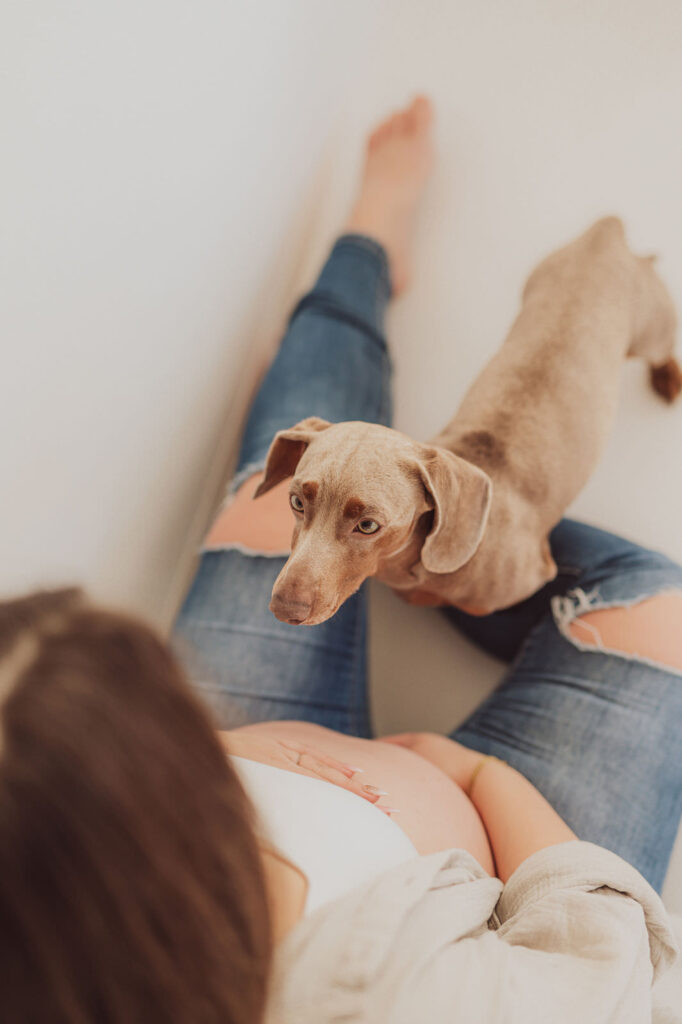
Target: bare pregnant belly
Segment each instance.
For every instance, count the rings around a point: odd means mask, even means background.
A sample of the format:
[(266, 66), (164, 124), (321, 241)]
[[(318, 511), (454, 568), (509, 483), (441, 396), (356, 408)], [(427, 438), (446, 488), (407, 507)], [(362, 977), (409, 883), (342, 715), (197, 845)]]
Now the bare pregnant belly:
[(473, 804), (458, 785), (434, 765), (408, 749), (376, 740), (367, 740), (348, 736), (311, 723), (286, 721), (261, 723), (245, 727), (241, 731), (253, 731), (272, 738), (303, 744), (353, 766), (365, 770), (361, 780), (388, 792), (380, 801), (382, 806), (395, 807), (398, 811), (392, 818), (410, 838), (421, 855), (453, 847), (468, 850), (487, 872), (495, 873), (490, 845), (481, 819)]

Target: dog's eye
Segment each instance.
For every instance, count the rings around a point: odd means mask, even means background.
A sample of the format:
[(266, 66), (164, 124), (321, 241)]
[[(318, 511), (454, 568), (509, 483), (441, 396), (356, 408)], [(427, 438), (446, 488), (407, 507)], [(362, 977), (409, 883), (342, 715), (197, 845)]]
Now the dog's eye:
[(355, 528), (359, 532), (365, 534), (371, 534), (375, 533), (380, 529), (380, 525), (376, 521), (369, 519), (364, 519), (359, 522)]
[(295, 494), (290, 495), (290, 504), (292, 508), (295, 512), (299, 513), (303, 512), (304, 508), (303, 503), (299, 497)]

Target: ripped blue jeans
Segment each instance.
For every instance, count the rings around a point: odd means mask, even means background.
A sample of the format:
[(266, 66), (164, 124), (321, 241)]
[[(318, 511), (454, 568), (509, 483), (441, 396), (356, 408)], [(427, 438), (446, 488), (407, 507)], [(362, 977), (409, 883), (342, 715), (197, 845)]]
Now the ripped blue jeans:
[[(451, 735), (469, 747), (501, 757), (528, 777), (580, 837), (611, 849), (636, 866), (657, 890), (662, 886), (682, 810), (682, 674), (673, 668), (577, 642), (569, 633), (570, 619), (588, 609), (632, 603), (671, 590), (682, 590), (682, 568), (664, 555), (604, 531), (566, 518), (553, 530), (549, 543), (560, 574), (524, 603), (479, 619), (453, 609), (439, 611), (478, 645), (509, 664), (499, 688)], [(366, 672), (367, 598), (364, 586), (328, 622), (308, 628), (281, 624), (268, 610), (270, 592), (285, 558), (248, 553), (229, 547), (202, 551), (199, 568), (176, 622), (174, 641), (196, 687), (211, 708), (218, 726), (226, 729), (250, 720), (303, 719), (358, 736), (372, 736)], [(258, 392), (247, 423), (234, 485), (261, 468), (274, 433), (311, 414), (334, 421), (354, 419), (391, 423), (390, 360), (384, 337), (384, 316), (391, 290), (385, 254), (376, 242), (361, 236), (345, 236), (337, 242), (314, 288), (296, 307), (277, 355)], [(453, 677), (453, 686), (467, 684)]]

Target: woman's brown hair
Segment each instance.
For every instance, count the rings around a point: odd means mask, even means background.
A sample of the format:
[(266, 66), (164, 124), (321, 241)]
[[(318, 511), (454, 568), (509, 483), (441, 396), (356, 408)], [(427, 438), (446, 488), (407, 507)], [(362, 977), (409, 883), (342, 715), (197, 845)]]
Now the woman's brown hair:
[(205, 1024), (257, 1024), (263, 1017), (271, 947), (265, 889), (248, 802), (203, 709), (193, 695), (172, 652), (150, 627), (129, 616), (93, 607), (79, 589), (38, 593), (0, 604), (0, 1011), (6, 1024), (138, 1024)]

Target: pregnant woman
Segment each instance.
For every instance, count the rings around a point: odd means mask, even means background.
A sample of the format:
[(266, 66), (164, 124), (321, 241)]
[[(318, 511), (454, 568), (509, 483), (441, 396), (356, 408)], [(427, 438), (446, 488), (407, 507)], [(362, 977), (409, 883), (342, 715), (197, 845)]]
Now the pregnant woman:
[[(502, 684), (451, 737), (415, 733), (372, 740), (365, 671), (367, 612), (364, 587), (326, 623), (305, 629), (280, 623), (268, 610), (269, 594), (287, 554), (292, 522), (286, 482), (252, 502), (273, 433), (307, 416), (391, 422), (390, 363), (384, 333), (386, 304), (408, 284), (410, 237), (417, 202), (432, 161), (430, 104), (421, 98), (382, 125), (370, 138), (362, 187), (351, 217), (311, 292), (300, 302), (250, 411), (231, 497), (212, 525), (174, 633), (175, 655), (140, 622), (92, 607), (77, 590), (37, 595), (0, 607), (0, 811), (3, 816), (0, 880), (3, 1003), (11, 1020), (321, 1024), (334, 1021), (376, 1022), (645, 1022), (682, 1020), (664, 992), (676, 946), (659, 895), (682, 811), (682, 568), (665, 556), (598, 529), (564, 519), (550, 536), (558, 578), (521, 605), (478, 619), (451, 608), (446, 614), (477, 644), (510, 664)], [(219, 743), (184, 681), (178, 655), (221, 731)]]

